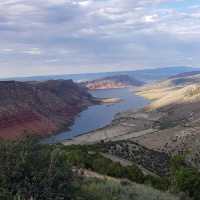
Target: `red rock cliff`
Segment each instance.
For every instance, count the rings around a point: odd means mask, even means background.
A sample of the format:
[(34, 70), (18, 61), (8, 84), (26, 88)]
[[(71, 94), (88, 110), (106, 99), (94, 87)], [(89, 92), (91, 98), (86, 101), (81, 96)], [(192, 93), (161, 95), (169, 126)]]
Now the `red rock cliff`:
[(92, 96), (88, 93), (86, 89), (76, 84), (70, 80), (53, 80), (51, 81), (26, 83), (28, 82), (4, 81), (0, 81), (0, 137), (8, 139), (11, 139), (24, 134), (24, 132), (33, 133), (41, 135), (45, 135), (55, 133), (55, 132), (68, 127), (72, 123), (75, 116), (82, 110), (88, 106), (94, 103)]
[(116, 76), (112, 76), (98, 79), (90, 81), (88, 81), (82, 84), (84, 85), (89, 89), (91, 90), (104, 89), (124, 88), (131, 86), (140, 86), (144, 84), (144, 82), (138, 80), (132, 77), (130, 77), (127, 75), (114, 75)]

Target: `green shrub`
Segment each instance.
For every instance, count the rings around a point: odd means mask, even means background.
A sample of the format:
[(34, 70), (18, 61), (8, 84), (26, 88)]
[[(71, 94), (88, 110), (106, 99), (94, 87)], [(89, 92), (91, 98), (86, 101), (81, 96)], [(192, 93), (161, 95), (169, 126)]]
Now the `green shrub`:
[(167, 191), (169, 189), (170, 185), (170, 180), (168, 178), (164, 177), (157, 177), (149, 175), (147, 175), (146, 177), (145, 175), (145, 180), (144, 182), (145, 184), (157, 189), (164, 191)]
[(40, 144), (36, 138), (28, 137), (22, 140), (14, 141), (0, 141), (0, 189), (1, 193), (0, 195), (1, 199), (14, 199), (16, 198), (24, 200), (25, 199), (29, 199), (32, 197), (35, 199), (46, 199), (50, 200), (63, 199), (70, 199), (73, 192), (73, 188), (72, 183), (73, 175), (69, 165), (65, 158), (65, 153), (59, 147), (55, 146), (44, 145)]
[(143, 183), (144, 181), (144, 176), (142, 172), (136, 165), (128, 166), (123, 166), (119, 163), (113, 161), (107, 158), (106, 158), (98, 152), (94, 151), (93, 152), (89, 151), (89, 147), (80, 146), (76, 147), (72, 146), (70, 150), (70, 147), (67, 147), (67, 150), (65, 149), (67, 153), (66, 159), (73, 165), (77, 166), (77, 167), (89, 169), (98, 173), (118, 178), (126, 178), (132, 181), (134, 181), (138, 183)]
[(125, 184), (125, 185), (118, 182), (116, 181), (106, 180), (88, 179), (90, 180), (85, 180), (81, 188), (81, 194), (77, 200), (129, 200), (177, 200), (179, 199), (167, 193), (163, 193), (151, 188), (147, 186), (137, 184), (133, 183)]
[(189, 196), (194, 198), (194, 200), (199, 200), (200, 198), (200, 174), (197, 170), (190, 168), (181, 168), (177, 170), (174, 175), (175, 177), (175, 183), (176, 187), (179, 191), (183, 191), (189, 194)]
[(143, 183), (145, 178), (144, 179), (144, 175), (143, 173), (137, 166), (133, 165), (131, 166), (129, 166), (125, 167), (124, 172), (124, 177), (125, 177), (132, 181), (139, 183)]
[(185, 160), (184, 155), (180, 155), (173, 157), (173, 159), (171, 161), (171, 177), (170, 177), (172, 189), (177, 192), (178, 192), (182, 191), (186, 193), (195, 200), (199, 200), (200, 198), (200, 174), (197, 169), (187, 166), (184, 160)]

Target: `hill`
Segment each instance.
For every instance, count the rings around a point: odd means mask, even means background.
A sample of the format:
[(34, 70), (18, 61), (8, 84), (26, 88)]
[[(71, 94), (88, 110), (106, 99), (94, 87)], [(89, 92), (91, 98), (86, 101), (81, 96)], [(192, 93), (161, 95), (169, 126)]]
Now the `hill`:
[(160, 191), (155, 188), (162, 188), (164, 189), (167, 184), (159, 178), (155, 178), (148, 176), (144, 177), (141, 171), (134, 165), (125, 167), (102, 156), (95, 146), (85, 147), (87, 146), (75, 146), (65, 147), (62, 145), (49, 145), (41, 144), (37, 138), (27, 137), (22, 139), (13, 141), (6, 141), (0, 140), (0, 167), (1, 171), (0, 176), (0, 199), (13, 199), (52, 200), (58, 200), (62, 199), (69, 200), (95, 200), (154, 200), (179, 200), (179, 198), (166, 191)]
[(143, 82), (138, 80), (127, 75), (114, 75), (116, 76), (111, 76), (103, 78), (98, 79), (91, 81), (84, 82), (83, 85), (87, 87), (87, 88), (91, 90), (102, 89), (106, 89), (123, 88), (132, 86), (141, 86), (145, 83)]
[(170, 78), (175, 78), (186, 77), (195, 75), (199, 75), (200, 73), (199, 71), (190, 71), (192, 72), (188, 72), (180, 73), (176, 75), (169, 77)]
[(88, 106), (93, 104), (94, 100), (91, 95), (87, 91), (87, 89), (82, 87), (75, 83), (71, 80), (54, 80), (56, 81), (36, 82), (29, 82), (7, 81), (1, 81), (0, 84), (0, 137), (7, 138), (14, 138), (21, 135), (25, 132), (32, 132), (36, 134), (45, 135), (54, 133), (60, 130), (65, 129), (72, 123), (74, 118), (80, 111), (84, 109)]
[(150, 119), (156, 112), (157, 118), (151, 125), (154, 129), (151, 134), (142, 136), (137, 138), (137, 142), (142, 145), (147, 146), (156, 150), (163, 151), (174, 155), (177, 154), (185, 154), (187, 158), (187, 162), (191, 165), (200, 168), (200, 158), (199, 154), (200, 146), (200, 138), (199, 134), (200, 124), (200, 74), (196, 72), (192, 72), (190, 73), (186, 73), (174, 76), (168, 79), (142, 88), (138, 93), (138, 94), (143, 96), (152, 100), (150, 104), (146, 109)]
[(200, 72), (189, 72), (187, 73), (179, 74), (175, 76), (173, 76), (165, 80), (157, 82), (153, 84), (148, 85), (138, 90), (140, 91), (137, 93), (149, 99), (154, 100), (149, 107), (151, 109), (155, 109), (167, 105), (174, 103), (178, 103), (199, 101), (200, 89)]
[[(141, 95), (151, 100), (150, 104), (143, 109), (136, 111), (129, 111), (116, 115), (112, 123), (102, 128), (81, 136), (77, 137), (70, 141), (65, 141), (65, 145), (74, 144), (95, 144), (103, 141), (106, 144), (110, 142), (117, 142), (110, 150), (110, 153), (128, 160), (133, 160), (146, 169), (159, 173), (161, 169), (165, 170), (165, 167), (159, 165), (167, 160), (167, 156), (184, 155), (188, 165), (200, 169), (200, 137), (199, 133), (200, 125), (200, 77), (198, 74), (192, 75), (190, 73), (187, 75), (173, 77), (139, 88), (138, 95)], [(156, 157), (152, 151), (163, 153), (164, 155)], [(152, 170), (148, 166), (153, 166)], [(161, 162), (160, 158), (164, 159)]]

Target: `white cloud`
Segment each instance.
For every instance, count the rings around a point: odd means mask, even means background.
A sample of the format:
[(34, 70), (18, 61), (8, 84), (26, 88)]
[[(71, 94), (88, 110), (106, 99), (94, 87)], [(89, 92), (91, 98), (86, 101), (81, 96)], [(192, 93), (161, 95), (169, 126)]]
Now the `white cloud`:
[(87, 0), (83, 1), (77, 1), (75, 2), (74, 0), (74, 4), (77, 5), (77, 4), (83, 7), (85, 7), (89, 6), (92, 2), (90, 0)]
[(37, 10), (37, 8), (33, 7), (35, 6), (24, 4), (14, 4), (10, 6), (9, 6), (8, 10), (7, 10), (10, 15), (18, 15), (22, 14), (20, 15), (31, 13)]
[(3, 48), (5, 49), (1, 49), (0, 51), (5, 52), (13, 52), (14, 50), (15, 49), (7, 48)]
[(158, 15), (156, 14), (152, 15), (150, 15), (144, 16), (144, 21), (148, 23), (156, 22), (158, 19)]
[(33, 48), (23, 51), (23, 53), (31, 55), (41, 55), (42, 53), (41, 49), (37, 48)]
[(47, 63), (55, 63), (61, 60), (57, 59), (49, 59), (44, 61)]
[[(50, 71), (55, 64), (55, 68), (64, 73), (85, 70), (97, 71), (109, 69), (117, 70), (119, 66), (139, 66), (143, 67), (148, 66), (182, 65), (184, 60), (187, 60), (186, 64), (190, 61), (194, 64), (200, 62), (198, 53), (200, 50), (200, 18), (199, 5), (189, 4), (187, 6), (181, 5), (181, 9), (178, 9), (179, 0), (27, 0), (0, 0), (0, 50), (1, 54), (0, 61), (0, 73), (2, 63), (7, 63), (7, 70), (15, 68), (24, 70), (23, 66), (30, 66), (30, 70), (34, 73), (45, 63), (51, 65)], [(184, 59), (192, 57), (192, 60)], [(176, 6), (172, 5), (176, 2)], [(11, 70), (10, 73), (15, 73)]]
[(67, 3), (68, 2), (70, 1), (62, 0), (46, 0), (47, 2), (48, 3), (54, 5), (62, 5)]

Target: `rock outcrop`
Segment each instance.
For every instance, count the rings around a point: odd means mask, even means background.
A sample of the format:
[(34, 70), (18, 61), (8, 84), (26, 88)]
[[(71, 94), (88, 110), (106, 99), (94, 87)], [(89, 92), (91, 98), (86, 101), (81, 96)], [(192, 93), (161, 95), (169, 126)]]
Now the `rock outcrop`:
[(166, 153), (162, 152), (155, 151), (147, 148), (136, 143), (131, 141), (120, 141), (116, 142), (110, 142), (103, 144), (102, 144), (104, 151), (112, 155), (114, 155), (129, 161), (131, 161), (137, 164), (138, 165), (143, 167), (151, 172), (152, 172), (160, 176), (164, 176), (169, 174), (170, 158)]
[(91, 90), (104, 89), (110, 89), (121, 88), (125, 88), (131, 86), (141, 86), (145, 83), (134, 78), (130, 77), (127, 75), (115, 75), (117, 76), (112, 76), (99, 79), (93, 80), (94, 81), (89, 81), (82, 84), (84, 85)]
[(95, 101), (92, 96), (88, 93), (87, 89), (75, 83), (71, 80), (52, 80), (44, 82), (29, 82), (7, 81), (1, 81), (0, 84), (0, 137), (8, 139), (12, 139), (22, 135), (26, 132), (27, 133), (37, 134), (42, 135), (46, 135), (54, 133), (60, 130), (65, 129), (72, 123), (75, 116), (81, 111), (90, 105), (96, 102)]

